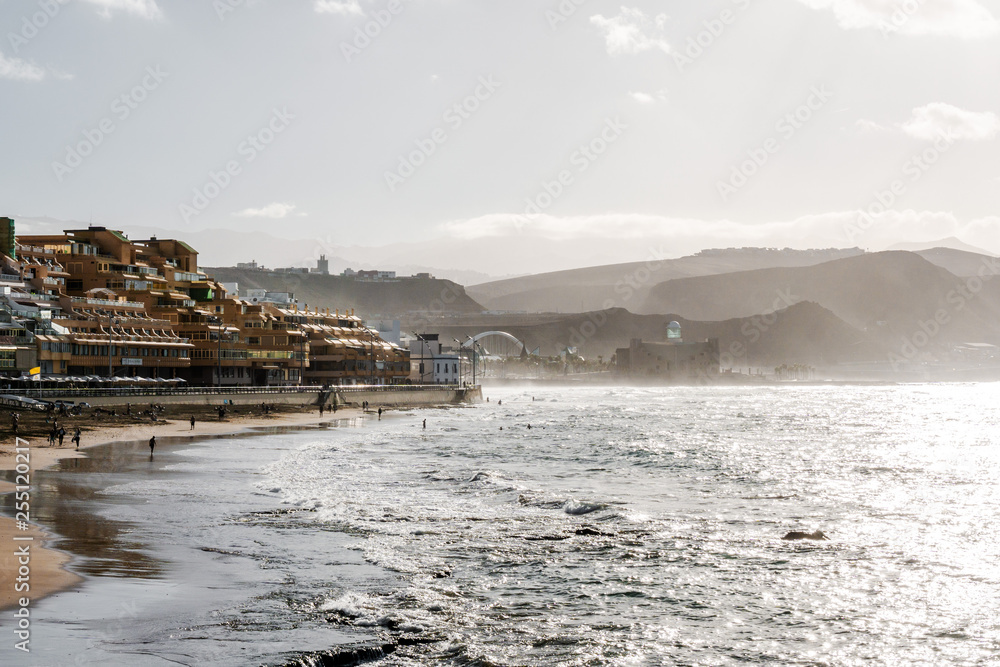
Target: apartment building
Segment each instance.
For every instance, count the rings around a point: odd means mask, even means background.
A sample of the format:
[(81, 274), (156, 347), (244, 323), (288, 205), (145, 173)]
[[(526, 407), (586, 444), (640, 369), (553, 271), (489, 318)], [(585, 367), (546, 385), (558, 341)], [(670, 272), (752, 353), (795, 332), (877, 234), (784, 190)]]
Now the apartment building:
[[(57, 235), (18, 235), (7, 270), (21, 281), (7, 292), (16, 296), (16, 309), (37, 311), (50, 326), (37, 336), (38, 360), (44, 373), (54, 374), (180, 378), (193, 384), (227, 386), (313, 383), (332, 384), (403, 381), (409, 374), (408, 352), (382, 340), (351, 314), (299, 310), (297, 305), (242, 300), (198, 268), (198, 252), (182, 241), (167, 239), (130, 240), (119, 231), (94, 226)], [(3, 370), (4, 350), (0, 349), (0, 374)]]

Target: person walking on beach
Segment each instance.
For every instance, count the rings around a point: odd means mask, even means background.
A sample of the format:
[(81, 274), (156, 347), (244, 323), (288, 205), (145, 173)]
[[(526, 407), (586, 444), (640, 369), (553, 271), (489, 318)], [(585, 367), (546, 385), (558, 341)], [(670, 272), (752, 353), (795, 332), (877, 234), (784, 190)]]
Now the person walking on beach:
[(58, 436), (59, 446), (62, 447), (64, 442), (64, 438), (66, 434), (66, 429), (61, 427), (58, 431), (57, 434)]
[(156, 440), (155, 435), (150, 438), (149, 442), (150, 454), (150, 458), (154, 457), (153, 456), (154, 451), (156, 443)]
[(11, 427), (14, 434), (17, 435), (19, 431), (19, 413), (14, 412), (11, 418)]
[(48, 443), (50, 446), (54, 445), (57, 437), (57, 430), (54, 424), (49, 433), (48, 439)]
[(324, 413), (324, 410), (325, 406), (322, 402), (319, 407), (319, 415), (322, 417)]
[(379, 407), (378, 410), (378, 419), (380, 422), (382, 414), (383, 411), (381, 407)]
[(81, 438), (81, 429), (78, 427), (76, 427), (72, 440), (75, 445), (76, 449), (79, 449)]
[(191, 414), (190, 419), (190, 430), (194, 430), (196, 422), (195, 416)]

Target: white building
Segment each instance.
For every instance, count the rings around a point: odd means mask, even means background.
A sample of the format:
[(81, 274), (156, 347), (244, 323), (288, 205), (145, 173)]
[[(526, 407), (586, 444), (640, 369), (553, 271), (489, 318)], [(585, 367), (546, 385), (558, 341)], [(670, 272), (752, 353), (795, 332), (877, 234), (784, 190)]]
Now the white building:
[(382, 339), (395, 345), (401, 346), (401, 325), (400, 320), (393, 320), (391, 321), (381, 321), (374, 327)]
[(468, 362), (464, 361), (460, 353), (444, 346), (439, 340), (439, 334), (420, 334), (417, 339), (408, 340), (411, 364), (410, 381), (415, 384), (459, 384), (467, 379), (467, 370)]

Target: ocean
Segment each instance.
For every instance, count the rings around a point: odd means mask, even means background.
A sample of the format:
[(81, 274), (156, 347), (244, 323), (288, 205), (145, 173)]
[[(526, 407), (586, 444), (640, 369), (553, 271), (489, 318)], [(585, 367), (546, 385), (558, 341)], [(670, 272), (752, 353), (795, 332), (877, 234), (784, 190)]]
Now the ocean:
[[(0, 663), (22, 665), (603, 665), (990, 665), (1000, 661), (1000, 384), (626, 388), (487, 388), (490, 401), (471, 406), (398, 412), (332, 427), (161, 445), (150, 462), (143, 445), (99, 448), (93, 456), (38, 475), (47, 491), (37, 502), (44, 521), (62, 536), (56, 545), (77, 555), (72, 568), (88, 577), (80, 588), (39, 602), (33, 610), (33, 652), (26, 658), (0, 646)], [(786, 532), (822, 530), (829, 540), (785, 541)]]

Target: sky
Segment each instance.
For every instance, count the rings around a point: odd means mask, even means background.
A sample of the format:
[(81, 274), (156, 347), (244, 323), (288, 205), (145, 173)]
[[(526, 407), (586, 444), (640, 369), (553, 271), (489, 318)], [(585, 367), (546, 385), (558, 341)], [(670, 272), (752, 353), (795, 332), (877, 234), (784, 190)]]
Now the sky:
[(33, 228), (33, 220), (90, 222), (121, 229), (148, 228), (182, 237), (214, 230), (254, 233), (280, 246), (280, 239), (310, 239), (344, 257), (352, 246), (445, 248), (432, 263), (512, 273), (642, 258), (648, 247), (674, 256), (711, 246), (868, 247), (952, 237), (1000, 254), (1000, 0), (703, 0), (697, 1), (503, 0), (0, 0), (0, 212)]

